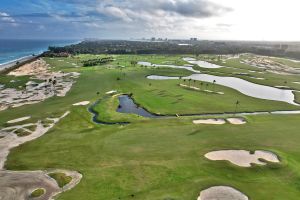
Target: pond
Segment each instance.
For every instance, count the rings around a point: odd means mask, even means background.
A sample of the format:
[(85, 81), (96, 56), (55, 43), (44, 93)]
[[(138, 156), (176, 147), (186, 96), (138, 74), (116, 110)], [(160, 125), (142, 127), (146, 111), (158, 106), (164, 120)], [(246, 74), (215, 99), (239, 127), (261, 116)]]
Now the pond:
[(132, 98), (131, 98), (127, 95), (123, 95), (119, 96), (119, 105), (117, 111), (117, 112), (122, 113), (134, 114), (145, 117), (150, 118), (156, 118), (160, 117), (160, 116), (153, 114), (149, 112), (143, 108), (138, 106), (133, 100)]
[(173, 65), (157, 64), (153, 64), (149, 62), (144, 62), (142, 61), (137, 63), (140, 65), (142, 65), (150, 67), (152, 66), (153, 67), (165, 67), (170, 68), (181, 69), (185, 69), (195, 73), (200, 73), (200, 71), (198, 70), (193, 69), (193, 66), (191, 65), (187, 65), (181, 66)]
[(199, 67), (211, 69), (215, 69), (225, 67), (223, 66), (222, 66), (214, 64), (204, 61), (200, 60), (195, 60), (197, 59), (186, 57), (188, 58), (183, 58), (183, 60), (193, 65), (198, 65)]
[[(134, 114), (148, 118), (164, 118), (162, 119), (170, 118), (174, 118), (179, 116), (186, 117), (211, 117), (215, 116), (218, 117), (222, 117), (220, 116), (226, 117), (234, 115), (238, 116), (257, 115), (269, 115), (267, 114), (276, 115), (281, 115), (300, 114), (300, 110), (290, 111), (275, 111), (269, 112), (265, 111), (253, 112), (241, 112), (233, 113), (235, 112), (221, 113), (208, 113), (198, 114), (196, 113), (192, 114), (166, 115), (162, 115), (154, 114), (149, 112), (145, 109), (137, 105), (131, 97), (127, 95), (123, 95), (119, 96), (119, 105), (120, 105), (116, 111), (120, 113)], [(101, 103), (100, 101), (96, 101), (92, 106), (88, 108), (88, 111), (93, 115), (92, 119), (94, 123), (98, 124), (107, 125), (126, 125), (131, 123), (129, 122), (109, 122), (99, 121), (98, 118), (99, 113), (93, 110), (93, 107), (99, 103)]]
[[(200, 81), (211, 82), (211, 83), (215, 80), (217, 84), (232, 88), (248, 96), (257, 98), (262, 99), (278, 101), (286, 102), (290, 104), (297, 105), (299, 105), (294, 102), (294, 95), (292, 90), (288, 90), (275, 88), (268, 86), (261, 85), (249, 82), (245, 80), (239, 78), (231, 77), (221, 77), (212, 75), (204, 74), (193, 74), (193, 75), (185, 77), (182, 78), (185, 79), (190, 79)], [(179, 79), (179, 77), (157, 76), (153, 75), (146, 77), (149, 79), (156, 80), (160, 80)]]

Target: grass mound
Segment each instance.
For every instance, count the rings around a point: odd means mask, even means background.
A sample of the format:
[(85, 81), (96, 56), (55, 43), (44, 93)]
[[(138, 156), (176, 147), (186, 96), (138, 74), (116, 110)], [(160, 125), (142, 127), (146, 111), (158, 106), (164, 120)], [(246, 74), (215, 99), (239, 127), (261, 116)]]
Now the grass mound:
[(48, 174), (51, 178), (55, 179), (60, 188), (61, 188), (70, 183), (72, 179), (72, 177), (68, 176), (64, 173), (60, 173), (58, 172), (56, 173), (52, 173)]
[(31, 193), (30, 197), (35, 198), (40, 197), (45, 194), (45, 190), (43, 188), (39, 188), (35, 190)]

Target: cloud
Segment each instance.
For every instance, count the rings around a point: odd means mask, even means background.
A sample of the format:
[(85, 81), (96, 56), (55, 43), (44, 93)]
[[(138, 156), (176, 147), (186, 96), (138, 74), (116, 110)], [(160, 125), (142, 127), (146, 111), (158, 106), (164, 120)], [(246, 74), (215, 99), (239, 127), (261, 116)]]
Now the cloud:
[(16, 21), (11, 17), (10, 16), (10, 15), (4, 12), (0, 12), (0, 19), (3, 21), (10, 22), (14, 23)]
[(10, 16), (10, 15), (4, 12), (0, 12), (0, 21), (2, 21), (2, 22), (10, 24), (14, 26), (15, 26), (19, 25), (17, 24), (15, 19)]
[(98, 8), (98, 11), (103, 14), (107, 15), (111, 17), (116, 17), (114, 18), (120, 19), (126, 22), (131, 22), (132, 20), (129, 16), (127, 12), (125, 11), (127, 10), (121, 10), (123, 9), (110, 5), (106, 5), (103, 7)]
[[(16, 23), (16, 18), (20, 25), (28, 27), (28, 33), (35, 25), (36, 29), (43, 31), (44, 28), (55, 27), (57, 28), (56, 32), (63, 36), (66, 29), (79, 35), (107, 35), (108, 38), (112, 35), (123, 37), (141, 37), (156, 36), (167, 37), (165, 36), (176, 37), (180, 33), (186, 35), (186, 37), (195, 36), (195, 33), (203, 31), (205, 26), (202, 22), (208, 19), (225, 15), (227, 13), (232, 11), (232, 9), (216, 3), (212, 2), (214, 0), (46, 0), (42, 3), (37, 3), (30, 8), (24, 9), (24, 13), (18, 13), (10, 12), (11, 15), (0, 16), (0, 21), (11, 19), (11, 23)], [(29, 0), (23, 0), (26, 2)]]

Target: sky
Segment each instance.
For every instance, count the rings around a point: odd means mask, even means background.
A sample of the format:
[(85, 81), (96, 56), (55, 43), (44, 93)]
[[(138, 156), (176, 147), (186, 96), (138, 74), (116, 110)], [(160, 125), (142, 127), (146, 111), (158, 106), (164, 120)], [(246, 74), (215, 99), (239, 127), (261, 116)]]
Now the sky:
[(246, 40), (269, 41), (300, 41), (300, 28), (299, 24), (300, 14), (299, 10), (300, 6), (300, 0), (0, 0), (0, 38), (27, 39), (80, 39), (87, 38), (110, 39), (119, 39), (144, 38), (157, 37), (175, 39), (187, 39), (191, 37), (208, 40)]

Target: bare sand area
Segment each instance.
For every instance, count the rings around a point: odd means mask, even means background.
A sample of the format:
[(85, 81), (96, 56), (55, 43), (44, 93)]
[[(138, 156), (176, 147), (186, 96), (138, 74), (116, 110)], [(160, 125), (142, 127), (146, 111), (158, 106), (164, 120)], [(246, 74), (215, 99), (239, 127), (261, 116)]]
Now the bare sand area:
[(25, 116), (27, 117), (24, 117), (12, 120), (6, 122), (9, 124), (11, 124), (21, 122), (27, 120), (31, 118), (30, 116)]
[[(20, 145), (24, 143), (35, 139), (40, 137), (50, 130), (57, 123), (63, 118), (67, 116), (70, 112), (66, 112), (65, 114), (58, 118), (48, 118), (49, 124), (45, 125), (40, 121), (36, 122), (37, 123), (32, 123), (7, 127), (0, 130), (0, 134), (3, 138), (0, 139), (0, 170), (3, 169), (4, 165), (5, 162), (10, 150), (11, 149)], [(30, 134), (20, 137), (16, 134), (16, 132), (21, 129), (22, 129)], [(37, 127), (32, 131), (30, 130), (26, 127), (31, 127), (33, 126)]]
[(0, 200), (25, 200), (34, 199), (30, 197), (30, 196), (33, 191), (39, 188), (44, 189), (45, 193), (41, 196), (35, 199), (44, 200), (49, 200), (54, 198), (58, 194), (67, 190), (71, 189), (77, 185), (81, 181), (82, 175), (77, 172), (72, 171), (60, 170), (54, 170), (57, 172), (64, 173), (72, 178), (71, 182), (62, 188), (60, 188), (55, 180), (48, 176), (48, 174), (54, 171), (18, 171), (20, 172), (14, 171), (0, 171)]
[(89, 104), (91, 102), (89, 101), (84, 101), (80, 102), (73, 104), (73, 106), (84, 106)]
[(265, 70), (269, 72), (276, 73), (276, 74), (285, 75), (300, 74), (300, 70), (281, 63), (271, 59), (265, 56), (256, 56), (254, 57), (249, 59), (245, 59), (241, 61), (240, 62), (244, 64), (247, 64), (251, 66)]
[(205, 157), (210, 160), (216, 161), (225, 160), (230, 162), (235, 165), (242, 167), (251, 167), (251, 164), (265, 165), (268, 163), (264, 161), (266, 161), (275, 163), (279, 163), (280, 162), (278, 157), (274, 153), (266, 151), (255, 151), (252, 155), (249, 151), (243, 150), (223, 150), (219, 151), (215, 151), (205, 154)]
[(228, 118), (225, 120), (226, 119), (218, 118), (220, 119), (216, 118), (211, 118), (213, 119), (207, 119), (193, 120), (193, 123), (196, 124), (205, 124), (218, 125), (222, 125), (226, 123), (226, 120), (231, 124), (235, 125), (239, 125), (246, 124), (246, 120), (242, 118)]
[[(19, 200), (26, 200), (32, 199), (31, 194), (34, 190), (38, 189), (42, 189), (45, 191), (43, 195), (36, 199), (43, 200), (51, 200), (56, 195), (67, 190), (71, 189), (77, 185), (80, 181), (82, 177), (80, 173), (73, 171), (63, 170), (39, 171), (9, 171), (4, 169), (4, 164), (11, 149), (16, 147), (24, 143), (31, 141), (40, 137), (50, 130), (57, 123), (62, 119), (67, 116), (70, 112), (68, 111), (61, 116), (56, 118), (47, 118), (44, 122), (40, 121), (35, 123), (31, 123), (20, 125), (14, 125), (1, 129), (0, 132), (1, 139), (0, 140), (0, 200), (10, 200), (14, 199)], [(63, 173), (67, 176), (72, 178), (70, 182), (62, 188), (59, 187), (57, 182), (47, 174), (52, 173)], [(25, 132), (24, 131), (29, 134), (21, 135), (16, 134)], [(32, 127), (34, 128), (32, 131)]]
[(207, 89), (203, 90), (200, 88), (194, 86), (190, 86), (185, 84), (180, 84), (178, 85), (184, 88), (187, 88), (192, 89), (197, 91), (201, 91), (204, 92), (217, 94), (222, 95), (224, 95), (224, 92), (220, 92), (209, 90), (205, 90)]
[(231, 187), (225, 186), (214, 186), (202, 191), (201, 190), (200, 196), (196, 199), (199, 200), (247, 200), (249, 199), (246, 195), (235, 189)]
[(29, 81), (24, 89), (18, 90), (14, 88), (0, 88), (0, 111), (6, 109), (10, 107), (18, 107), (29, 104), (33, 104), (38, 103), (47, 99), (51, 97), (56, 96), (62, 97), (66, 95), (68, 91), (72, 88), (72, 86), (76, 81), (80, 74), (75, 72), (66, 73), (60, 72), (53, 72), (49, 71), (49, 67), (47, 63), (42, 59), (37, 60), (32, 62), (24, 65), (10, 72), (9, 75), (18, 76), (31, 76), (32, 79), (36, 79), (41, 80), (41, 83), (36, 83), (33, 81)]
[(226, 120), (230, 123), (234, 125), (242, 125), (247, 123), (245, 119), (241, 118), (227, 118)]
[(223, 119), (202, 119), (200, 120), (193, 120), (193, 123), (196, 124), (205, 124), (220, 125), (224, 124), (227, 122)]

